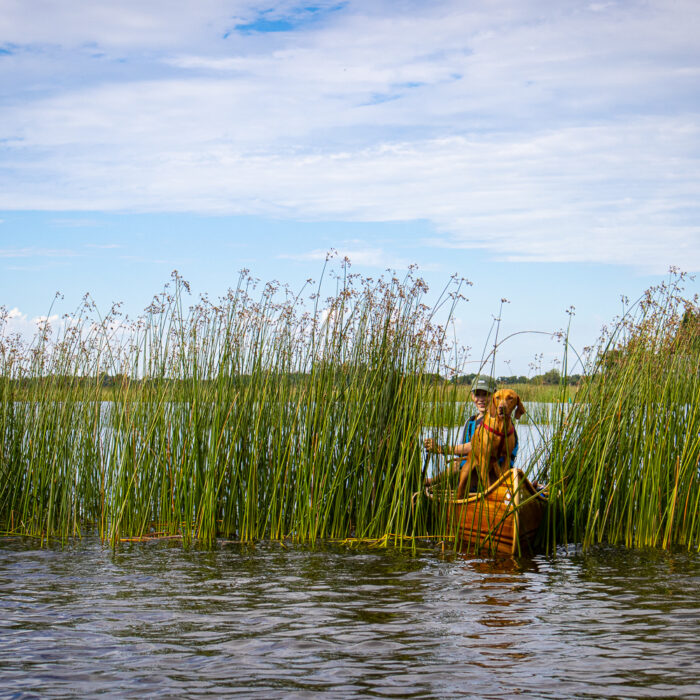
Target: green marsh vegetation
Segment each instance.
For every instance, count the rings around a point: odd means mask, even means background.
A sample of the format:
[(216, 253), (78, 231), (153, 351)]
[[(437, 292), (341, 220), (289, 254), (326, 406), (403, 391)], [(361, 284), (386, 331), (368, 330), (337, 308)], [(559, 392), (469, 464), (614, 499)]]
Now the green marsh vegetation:
[[(114, 545), (126, 538), (172, 537), (209, 546), (217, 540), (255, 541), (262, 538), (306, 542), (350, 538), (411, 547), (428, 532), (428, 509), (411, 499), (421, 488), (427, 464), (421, 438), (463, 421), (469, 391), (451, 378), (463, 375), (466, 355), (451, 339), (450, 320), (459, 309), (466, 280), (453, 279), (430, 306), (426, 284), (411, 272), (404, 278), (359, 278), (345, 265), (297, 293), (274, 282), (261, 286), (245, 272), (225, 297), (214, 302), (203, 296), (193, 304), (187, 283), (176, 274), (139, 319), (129, 321), (116, 306), (102, 318), (88, 298), (76, 313), (59, 321), (53, 331), (46, 322), (29, 342), (0, 330), (0, 531), (43, 539), (95, 534)], [(530, 419), (546, 425), (543, 447), (523, 469), (550, 482), (549, 513), (540, 535), (549, 551), (564, 543), (616, 542), (631, 546), (699, 546), (700, 393), (697, 300), (682, 299), (680, 274), (632, 305), (577, 366), (582, 375), (572, 387), (565, 350), (559, 385), (531, 386), (525, 401), (551, 401)], [(321, 293), (331, 283), (333, 294)]]
[(549, 549), (559, 543), (576, 542), (586, 547), (603, 542), (640, 547), (700, 547), (700, 311), (697, 295), (692, 299), (683, 298), (684, 274), (672, 270), (668, 281), (647, 291), (635, 304), (627, 304), (624, 314), (608, 329), (604, 329), (599, 345), (591, 350), (588, 372), (570, 404), (570, 389), (562, 382), (552, 436), (545, 446), (540, 477), (550, 482), (549, 517), (541, 537)]
[(428, 288), (410, 272), (405, 279), (363, 279), (350, 274), (345, 263), (332, 281), (335, 294), (321, 300), (321, 286), (296, 294), (273, 282), (259, 289), (246, 271), (235, 288), (215, 303), (203, 298), (188, 308), (189, 285), (177, 275), (136, 322), (121, 318), (118, 306), (102, 319), (89, 300), (54, 333), (46, 323), (29, 344), (3, 333), (0, 351), (0, 528), (7, 533), (65, 538), (92, 531), (113, 544), (126, 537), (169, 536), (210, 544), (218, 537), (247, 541), (266, 538), (313, 542), (320, 538), (377, 538), (414, 533), (418, 525), (411, 515), (411, 494), (419, 489), (423, 461), (420, 436), (431, 391), (428, 377), (438, 370), (445, 348), (445, 328), (432, 321), (438, 306), (449, 311), (459, 300), (462, 281), (452, 280), (433, 309), (423, 303)]
[[(582, 357), (568, 344), (569, 330), (556, 333), (564, 348), (560, 371), (554, 371), (522, 384), (515, 378), (501, 378), (501, 385), (515, 389), (529, 406), (526, 421), (541, 433), (541, 444), (528, 463), (518, 465), (532, 479), (549, 484), (547, 513), (538, 536), (540, 547), (555, 552), (558, 545), (575, 543), (587, 548), (600, 543), (620, 544), (629, 547), (681, 547), (700, 550), (700, 307), (697, 294), (691, 299), (683, 296), (687, 275), (673, 268), (667, 281), (646, 291), (634, 304), (623, 298), (624, 313), (604, 330), (596, 346), (584, 349)], [(468, 389), (454, 391), (455, 399), (465, 402)], [(579, 375), (567, 372), (572, 356)], [(551, 383), (556, 374), (559, 385)]]

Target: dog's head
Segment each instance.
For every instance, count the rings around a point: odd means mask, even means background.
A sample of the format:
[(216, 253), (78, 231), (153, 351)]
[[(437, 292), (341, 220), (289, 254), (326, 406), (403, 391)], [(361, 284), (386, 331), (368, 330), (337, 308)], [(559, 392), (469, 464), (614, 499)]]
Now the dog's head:
[(514, 419), (520, 419), (525, 412), (524, 405), (516, 392), (509, 389), (500, 389), (493, 394), (489, 407), (489, 414), (495, 417), (510, 417), (514, 410)]

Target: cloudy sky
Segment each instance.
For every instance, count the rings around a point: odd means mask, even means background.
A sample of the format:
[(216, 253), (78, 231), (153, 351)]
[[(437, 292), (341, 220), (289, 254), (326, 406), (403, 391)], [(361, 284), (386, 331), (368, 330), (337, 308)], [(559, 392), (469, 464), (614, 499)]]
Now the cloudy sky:
[[(574, 338), (582, 345), (594, 340), (601, 325), (620, 311), (620, 295), (634, 298), (675, 265), (691, 273), (700, 270), (700, 4), (695, 0), (516, 0), (292, 2), (139, 0), (0, 0), (0, 301), (20, 324), (46, 312), (55, 292), (62, 291), (68, 311), (89, 291), (104, 308), (120, 299), (136, 315), (177, 268), (199, 293), (222, 294), (245, 266), (264, 280), (275, 278), (296, 285), (319, 274), (326, 252), (333, 248), (352, 259), (354, 271), (370, 275), (416, 263), (436, 291), (456, 272), (475, 282), (459, 320), (463, 340), (479, 354), (502, 297), (510, 299), (503, 316), (503, 331), (556, 330), (569, 321), (564, 309), (575, 305)], [(540, 335), (506, 344), (497, 373), (527, 372), (535, 354), (543, 353), (548, 364), (561, 353)]]

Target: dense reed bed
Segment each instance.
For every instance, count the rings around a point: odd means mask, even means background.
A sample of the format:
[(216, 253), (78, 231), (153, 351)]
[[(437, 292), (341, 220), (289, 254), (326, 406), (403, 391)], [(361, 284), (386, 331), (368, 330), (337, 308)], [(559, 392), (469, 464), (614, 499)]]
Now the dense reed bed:
[(602, 338), (593, 355), (586, 379), (570, 404), (567, 389), (563, 383), (553, 437), (546, 445), (541, 477), (550, 482), (550, 507), (548, 525), (542, 535), (547, 548), (566, 542), (582, 543), (585, 548), (601, 541), (641, 547), (700, 547), (700, 312), (697, 297), (691, 300), (681, 296), (685, 275), (673, 273), (668, 282), (647, 291)]
[[(38, 537), (70, 537), (92, 530), (113, 543), (124, 537), (175, 536), (210, 544), (215, 538), (291, 538), (304, 541), (352, 536), (379, 538), (391, 533), (410, 534), (422, 527), (411, 518), (411, 494), (419, 488), (422, 460), (420, 436), (431, 375), (438, 371), (444, 349), (444, 329), (430, 321), (434, 310), (423, 304), (427, 287), (410, 273), (405, 279), (371, 280), (347, 274), (347, 264), (334, 280), (334, 296), (321, 300), (319, 290), (306, 289), (306, 298), (271, 283), (256, 293), (254, 280), (244, 274), (227, 296), (214, 304), (205, 298), (187, 309), (188, 285), (177, 275), (135, 323), (121, 318), (117, 307), (103, 320), (87, 301), (77, 314), (63, 320), (60, 334), (44, 326), (29, 345), (5, 334), (0, 351), (0, 529)], [(459, 300), (460, 281), (454, 280), (436, 303), (448, 309)]]
[[(411, 498), (421, 488), (427, 465), (421, 440), (465, 419), (465, 389), (440, 378), (464, 373), (463, 356), (446, 342), (446, 328), (460, 300), (463, 282), (455, 278), (429, 308), (426, 285), (411, 272), (403, 279), (367, 279), (348, 274), (347, 263), (332, 278), (294, 294), (274, 282), (260, 287), (244, 272), (235, 288), (215, 303), (203, 298), (191, 305), (188, 284), (177, 275), (140, 318), (129, 322), (116, 307), (103, 319), (89, 301), (51, 330), (46, 323), (29, 343), (0, 331), (0, 531), (45, 539), (95, 533), (113, 545), (126, 538), (175, 537), (209, 545), (217, 539), (247, 541), (265, 538), (310, 542), (338, 538), (373, 539), (402, 546), (436, 529), (425, 500)], [(700, 349), (697, 301), (681, 298), (682, 275), (650, 291), (621, 318), (589, 354), (581, 384), (574, 392), (567, 382), (568, 352), (563, 357), (562, 382), (555, 402), (529, 418), (543, 425), (547, 439), (529, 464), (519, 463), (531, 477), (549, 481), (549, 511), (539, 539), (547, 550), (572, 541), (588, 546), (601, 542), (660, 547), (700, 545)], [(319, 291), (330, 282), (336, 288), (328, 298)]]

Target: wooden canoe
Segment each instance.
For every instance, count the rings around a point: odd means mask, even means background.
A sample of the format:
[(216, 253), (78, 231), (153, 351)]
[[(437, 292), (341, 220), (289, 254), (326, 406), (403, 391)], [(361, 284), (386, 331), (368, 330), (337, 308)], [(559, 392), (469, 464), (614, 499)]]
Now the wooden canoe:
[(513, 468), (504, 474), (484, 492), (470, 494), (468, 498), (459, 500), (452, 498), (451, 492), (428, 489), (425, 493), (432, 502), (432, 528), (443, 534), (456, 537), (459, 550), (465, 552), (490, 555), (517, 555), (532, 552), (532, 542), (538, 530), (547, 501), (543, 494), (537, 491), (521, 470)]

